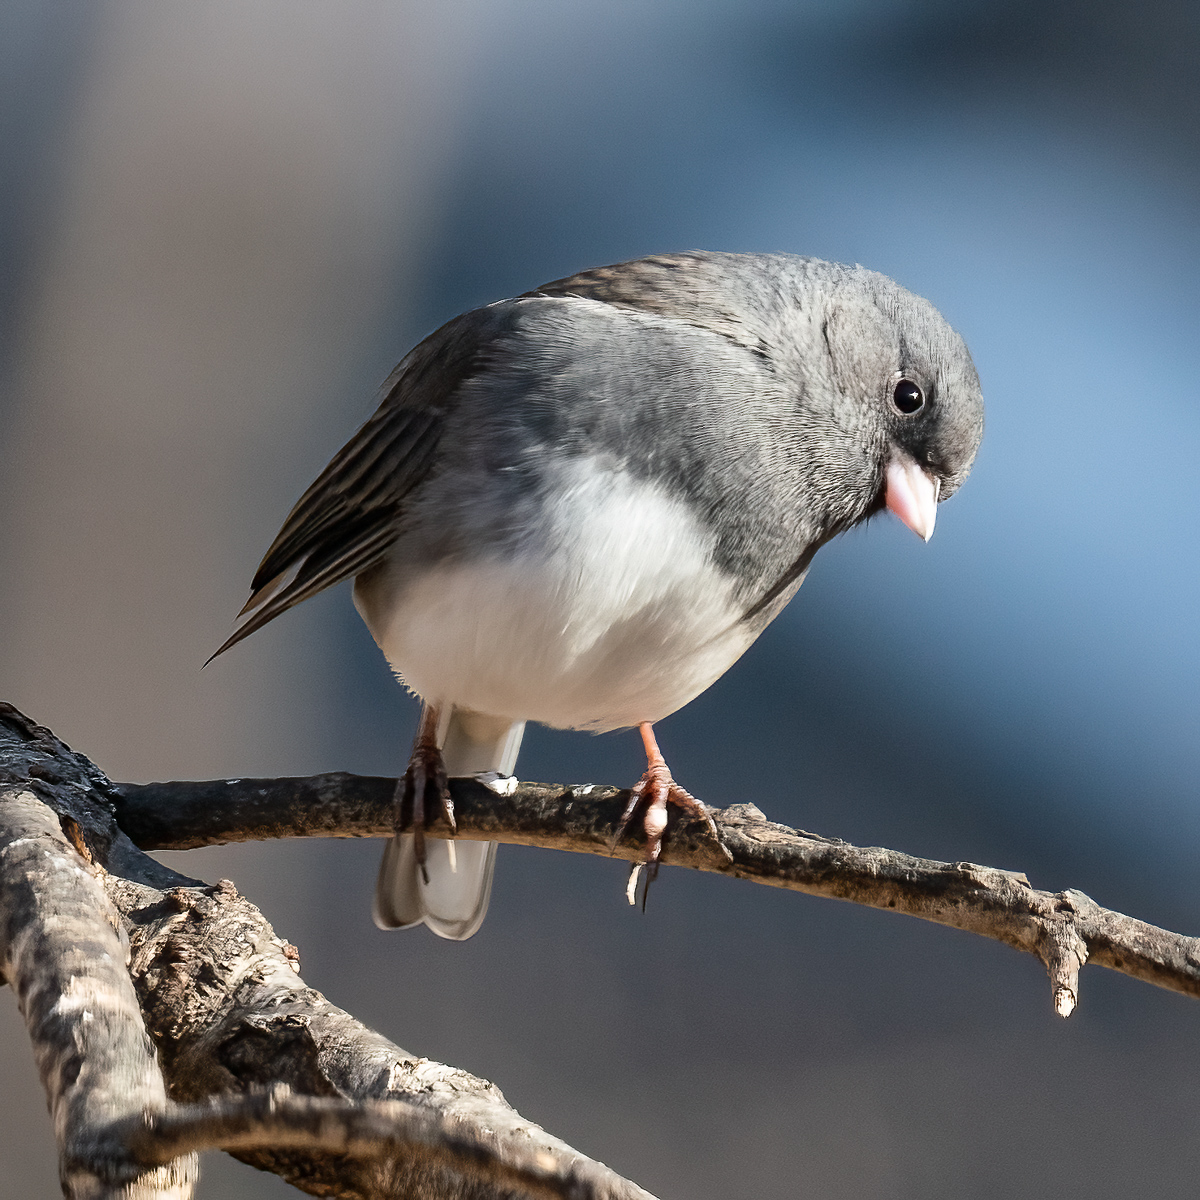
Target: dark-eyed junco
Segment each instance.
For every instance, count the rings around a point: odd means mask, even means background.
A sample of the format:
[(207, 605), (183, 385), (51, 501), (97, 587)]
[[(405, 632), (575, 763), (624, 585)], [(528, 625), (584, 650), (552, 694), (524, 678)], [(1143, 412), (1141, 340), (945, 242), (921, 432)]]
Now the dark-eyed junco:
[(818, 548), (885, 507), (926, 540), (933, 531), (937, 503), (959, 488), (975, 457), (984, 424), (979, 381), (964, 342), (929, 303), (872, 271), (795, 256), (696, 252), (655, 257), (592, 270), (456, 317), (416, 347), (388, 378), (382, 404), (297, 503), (254, 576), (246, 619), (221, 651), (319, 590), (353, 575), (355, 604), (394, 670), (425, 705), (399, 805), (410, 807), (418, 833), (389, 842), (377, 887), (374, 917), (385, 928), (424, 922), (442, 937), (467, 938), (480, 926), (490, 893), (495, 846), (421, 838), (427, 803), (443, 801), (446, 773), (512, 775), (525, 722), (599, 731), (637, 726), (649, 766), (638, 788), (651, 861), (657, 857), (669, 803), (706, 812), (671, 779), (651, 726), (701, 693), (734, 663), (796, 592)]

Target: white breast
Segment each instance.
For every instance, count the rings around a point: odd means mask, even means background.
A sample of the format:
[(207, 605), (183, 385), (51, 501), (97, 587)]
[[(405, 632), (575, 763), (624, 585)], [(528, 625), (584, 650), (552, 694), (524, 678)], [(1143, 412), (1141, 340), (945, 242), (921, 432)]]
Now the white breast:
[(607, 471), (588, 459), (563, 465), (553, 505), (542, 508), (539, 528), (522, 531), (521, 550), (415, 572), (404, 563), (401, 542), (389, 567), (355, 588), (356, 604), (392, 666), (408, 687), (423, 697), (513, 719), (530, 719), (556, 727), (604, 730), (658, 720), (694, 698), (729, 668), (754, 639), (741, 624), (729, 580), (712, 564), (711, 540), (685, 505), (651, 485)]

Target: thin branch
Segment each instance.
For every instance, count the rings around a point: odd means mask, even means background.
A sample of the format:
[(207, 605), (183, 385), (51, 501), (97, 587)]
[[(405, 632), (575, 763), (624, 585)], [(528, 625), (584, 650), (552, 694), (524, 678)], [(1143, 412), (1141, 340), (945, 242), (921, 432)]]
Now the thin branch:
[(498, 1154), (496, 1136), (426, 1107), (394, 1100), (353, 1102), (338, 1098), (298, 1096), (285, 1086), (276, 1085), (266, 1091), (248, 1095), (218, 1098), (202, 1104), (175, 1105), (112, 1131), (142, 1163), (164, 1163), (188, 1152), (211, 1149), (247, 1152), (297, 1150), (317, 1154), (369, 1158), (392, 1155), (433, 1167), (486, 1178), (498, 1189), (516, 1190), (533, 1197), (579, 1197), (609, 1194), (610, 1173), (578, 1155), (557, 1154), (531, 1143), (505, 1155)]
[[(1048, 967), (1055, 1010), (1066, 1018), (1078, 1004), (1080, 967), (1088, 961), (1170, 990), (1200, 998), (1200, 942), (1104, 908), (1076, 889), (1055, 893), (1034, 889), (1025, 875), (964, 862), (944, 864), (877, 847), (863, 848), (769, 822), (753, 804), (712, 811), (719, 838), (732, 857), (732, 863), (712, 844), (701, 821), (672, 814), (662, 861), (909, 915), (991, 938), (1037, 956)], [(229, 842), (295, 836), (381, 837), (392, 832), (395, 780), (336, 773), (297, 779), (251, 779), (118, 785), (117, 814), (122, 828), (144, 849), (182, 849)], [(613, 850), (610, 843), (630, 793), (608, 786), (521, 783), (506, 789), (468, 778), (450, 781), (459, 837), (639, 859), (644, 851), (635, 832)], [(432, 836), (449, 836), (445, 826), (433, 826)]]

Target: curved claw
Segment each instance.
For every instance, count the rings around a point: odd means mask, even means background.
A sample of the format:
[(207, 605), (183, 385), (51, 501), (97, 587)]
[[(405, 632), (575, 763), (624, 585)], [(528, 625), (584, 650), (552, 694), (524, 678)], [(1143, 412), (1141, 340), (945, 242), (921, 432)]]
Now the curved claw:
[(624, 836), (629, 823), (641, 800), (641, 786), (639, 782), (630, 792), (630, 798), (609, 842), (609, 848), (610, 854), (615, 852), (617, 846)]
[(656, 876), (668, 820), (668, 806), (672, 804), (686, 812), (703, 820), (713, 844), (726, 861), (732, 863), (732, 855), (720, 840), (716, 825), (707, 807), (675, 782), (657, 744), (651, 723), (645, 722), (639, 726), (647, 758), (647, 771), (630, 791), (628, 803), (618, 823), (609, 845), (612, 853), (623, 837), (634, 814), (642, 804), (646, 805), (642, 820), (646, 844), (644, 859), (633, 866), (627, 883), (626, 894), (630, 904), (635, 904), (638, 879), (645, 867), (645, 883), (642, 906), (644, 910), (650, 884)]
[(642, 866), (646, 867), (646, 885), (656, 876), (668, 822), (669, 806), (674, 806), (703, 821), (713, 843), (724, 858), (731, 862), (733, 858), (720, 840), (716, 825), (707, 806), (674, 781), (664, 761), (649, 765), (641, 780), (631, 789), (629, 800), (609, 844), (612, 852), (624, 836), (635, 813), (643, 806), (642, 824), (646, 843), (645, 855), (640, 863), (636, 863), (626, 890), (631, 895), (636, 889), (638, 875)]

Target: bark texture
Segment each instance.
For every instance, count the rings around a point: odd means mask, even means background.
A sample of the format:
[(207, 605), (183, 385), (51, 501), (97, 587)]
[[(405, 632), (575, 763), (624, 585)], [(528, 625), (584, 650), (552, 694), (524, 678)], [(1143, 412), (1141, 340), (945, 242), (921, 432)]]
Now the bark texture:
[[(765, 884), (905, 914), (992, 938), (1039, 957), (1048, 969), (1055, 1011), (1068, 1017), (1078, 1003), (1080, 967), (1089, 961), (1173, 991), (1200, 997), (1200, 939), (1177, 934), (1107, 909), (1076, 889), (1054, 893), (1034, 888), (1024, 874), (964, 862), (944, 863), (877, 847), (860, 847), (771, 822), (751, 803), (711, 812), (726, 855), (713, 844), (704, 823), (672, 809), (662, 857), (664, 863), (727, 874)], [(146, 849), (182, 849), (220, 843), (292, 836), (381, 837), (392, 832), (395, 780), (338, 773), (295, 779), (255, 779), (122, 785), (117, 803), (121, 826)], [(459, 838), (499, 841), (617, 856), (637, 863), (644, 851), (636, 821), (627, 837), (614, 847), (613, 837), (630, 792), (606, 786), (521, 783), (505, 788), (471, 779), (455, 779), (450, 783)], [(431, 836), (449, 836), (445, 825), (433, 825)]]
[(129, 946), (118, 912), (107, 895), (100, 861), (109, 851), (116, 829), (102, 791), (102, 780), (86, 761), (64, 758), (49, 733), (9, 712), (0, 719), (0, 973), (14, 989), (32, 1041), (36, 1064), (47, 1095), (60, 1156), (60, 1176), (65, 1194), (75, 1200), (184, 1200), (192, 1195), (198, 1165), (194, 1153), (150, 1169), (125, 1151), (115, 1131), (123, 1122), (166, 1105), (166, 1091), (126, 963)]
[(141, 853), (117, 826), (114, 787), (87, 761), (9, 706), (0, 706), (0, 971), (17, 992), (50, 1103), (59, 1145), (65, 1194), (72, 1200), (185, 1200), (193, 1194), (197, 1149), (223, 1148), (315, 1195), (372, 1198), (491, 1198), (558, 1196), (618, 1200), (647, 1200), (649, 1194), (520, 1117), (492, 1084), (451, 1067), (415, 1057), (369, 1030), (302, 982), (296, 949), (277, 937), (261, 913), (226, 880), (210, 886), (176, 874)]
[[(396, 780), (336, 774), (309, 778), (118, 785), (10, 706), (0, 704), (0, 976), (17, 990), (58, 1137), (64, 1191), (71, 1200), (189, 1200), (199, 1148), (223, 1148), (313, 1194), (370, 1200), (563, 1196), (609, 1200), (645, 1200), (648, 1194), (520, 1117), (491, 1083), (406, 1053), (303, 984), (297, 954), (228, 880), (209, 885), (178, 875), (138, 849), (181, 849), (217, 843), (291, 836), (390, 836)], [(1067, 1017), (1078, 1003), (1080, 967), (1090, 961), (1185, 994), (1200, 996), (1200, 942), (1100, 907), (1080, 891), (1040, 892), (1022, 874), (970, 864), (924, 860), (881, 848), (861, 848), (769, 822), (751, 803), (713, 812), (719, 845), (705, 821), (672, 811), (662, 861), (907, 914), (989, 937), (1038, 956), (1048, 968), (1055, 1009)], [(631, 794), (613, 787), (524, 784), (493, 778), (451, 781), (459, 836), (621, 856), (637, 864), (645, 855), (636, 823), (621, 843), (612, 843)]]

